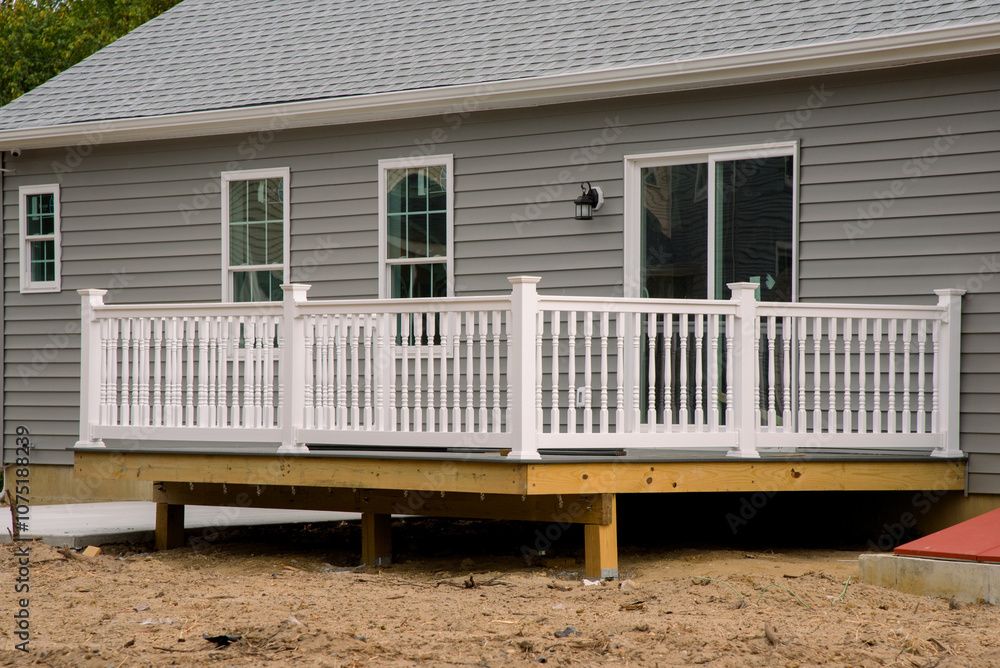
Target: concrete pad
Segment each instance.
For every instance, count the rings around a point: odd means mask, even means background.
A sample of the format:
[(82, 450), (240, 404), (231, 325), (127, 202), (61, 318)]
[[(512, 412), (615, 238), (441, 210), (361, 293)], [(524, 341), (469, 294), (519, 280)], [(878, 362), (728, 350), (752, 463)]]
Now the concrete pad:
[[(21, 535), (30, 538), (37, 538), (52, 546), (77, 548), (112, 543), (140, 543), (153, 541), (155, 517), (155, 504), (151, 502), (109, 502), (32, 506), (28, 520), (29, 531)], [(185, 527), (188, 534), (208, 539), (217, 529), (280, 524), (328, 522), (360, 519), (359, 513), (206, 506), (185, 506)], [(9, 507), (1, 507), (0, 512), (0, 543), (10, 542), (11, 516)]]
[(948, 598), (967, 603), (986, 602), (1000, 606), (1000, 564), (984, 563), (902, 556), (889, 554), (866, 554), (859, 557), (860, 577), (863, 583), (895, 589), (908, 593)]

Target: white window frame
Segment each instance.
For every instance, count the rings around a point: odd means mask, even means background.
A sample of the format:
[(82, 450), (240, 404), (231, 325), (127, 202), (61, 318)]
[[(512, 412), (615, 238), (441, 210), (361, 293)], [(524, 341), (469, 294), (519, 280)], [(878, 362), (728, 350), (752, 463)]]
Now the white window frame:
[(715, 279), (716, 253), (715, 233), (716, 207), (716, 164), (720, 162), (772, 157), (793, 157), (792, 212), (792, 302), (798, 301), (799, 179), (799, 141), (747, 145), (629, 155), (624, 156), (624, 296), (636, 298), (641, 296), (641, 239), (642, 231), (641, 208), (641, 169), (651, 167), (699, 163), (708, 163), (708, 239), (706, 264), (707, 280), (707, 295), (712, 299), (716, 293)]
[(290, 167), (282, 167), (221, 172), (222, 278), (222, 303), (232, 303), (232, 275), (235, 271), (264, 271), (276, 269), (276, 265), (251, 265), (235, 267), (230, 267), (230, 222), (229, 183), (236, 181), (260, 180), (271, 178), (283, 178), (283, 242), (282, 283), (288, 283), (290, 279)]
[[(386, 299), (391, 298), (391, 283), (389, 273), (393, 265), (442, 263), (446, 263), (446, 297), (454, 297), (454, 158), (452, 154), (378, 160), (378, 219), (379, 275), (378, 282), (379, 298)], [(446, 184), (446, 257), (391, 259), (387, 257), (388, 248), (387, 171), (393, 169), (428, 167), (445, 166), (447, 175)]]
[[(19, 188), (19, 246), (20, 268), (20, 293), (52, 293), (61, 291), (61, 201), (59, 184), (24, 185)], [(54, 226), (52, 235), (33, 235), (29, 238), (27, 231), (27, 196), (53, 194)], [(55, 281), (32, 281), (31, 276), (30, 253), (30, 241), (54, 240)]]

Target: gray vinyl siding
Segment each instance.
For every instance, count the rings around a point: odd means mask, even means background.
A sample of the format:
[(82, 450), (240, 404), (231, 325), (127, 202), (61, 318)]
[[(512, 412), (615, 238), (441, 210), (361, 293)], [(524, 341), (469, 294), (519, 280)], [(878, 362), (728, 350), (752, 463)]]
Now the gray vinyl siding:
[[(881, 301), (933, 304), (933, 288), (968, 287), (963, 328), (962, 446), (970, 453), (970, 491), (1000, 493), (1000, 290), (992, 257), (1000, 248), (1000, 60), (992, 59), (636, 98), (338, 127), (285, 130), (257, 136), (227, 136), (93, 147), (76, 168), (62, 174), (63, 292), (50, 295), (18, 295), (16, 187), (56, 181), (52, 165), (66, 161), (67, 150), (32, 151), (8, 165), (18, 170), (4, 179), (6, 443), (19, 423), (30, 427), (42, 458), (68, 464), (77, 429), (78, 287), (111, 287), (108, 302), (217, 301), (220, 297), (219, 171), (284, 166), (291, 168), (292, 280), (311, 283), (313, 298), (374, 297), (377, 293), (377, 160), (423, 153), (455, 155), (455, 289), (457, 295), (503, 292), (508, 274), (541, 274), (543, 292), (614, 296), (623, 292), (623, 156), (628, 154), (800, 140), (799, 297), (805, 301)], [(600, 185), (608, 201), (592, 222), (573, 221), (571, 203), (584, 179)], [(906, 173), (942, 132), (955, 141), (915, 180)], [(902, 188), (870, 225), (858, 226), (859, 217), (902, 179)], [(811, 91), (822, 88), (830, 95), (825, 105), (809, 110)]]

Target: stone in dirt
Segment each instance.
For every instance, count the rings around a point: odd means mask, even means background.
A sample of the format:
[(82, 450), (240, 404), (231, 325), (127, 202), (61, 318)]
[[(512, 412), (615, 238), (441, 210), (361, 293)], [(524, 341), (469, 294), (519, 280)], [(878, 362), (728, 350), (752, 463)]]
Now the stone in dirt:
[(92, 558), (98, 556), (103, 553), (103, 550), (99, 547), (91, 545), (85, 548), (82, 553), (82, 556), (89, 558)]

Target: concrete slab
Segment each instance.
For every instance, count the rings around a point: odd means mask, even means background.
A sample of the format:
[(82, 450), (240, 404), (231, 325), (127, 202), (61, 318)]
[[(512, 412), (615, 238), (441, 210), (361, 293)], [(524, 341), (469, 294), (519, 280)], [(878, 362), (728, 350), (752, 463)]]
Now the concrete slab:
[(983, 602), (1000, 605), (1000, 564), (901, 556), (890, 554), (866, 554), (859, 557), (860, 577), (862, 582), (873, 585), (896, 589), (907, 593), (948, 598), (967, 603)]
[[(151, 542), (153, 538), (155, 515), (155, 504), (151, 502), (110, 502), (31, 506), (29, 529), (23, 536), (37, 538), (50, 545), (75, 548), (112, 543), (136, 543)], [(359, 513), (205, 506), (185, 506), (185, 526), (187, 534), (207, 538), (218, 529), (266, 525), (325, 522), (360, 519)], [(10, 542), (11, 518), (9, 508), (3, 506), (0, 510), (0, 543)]]

